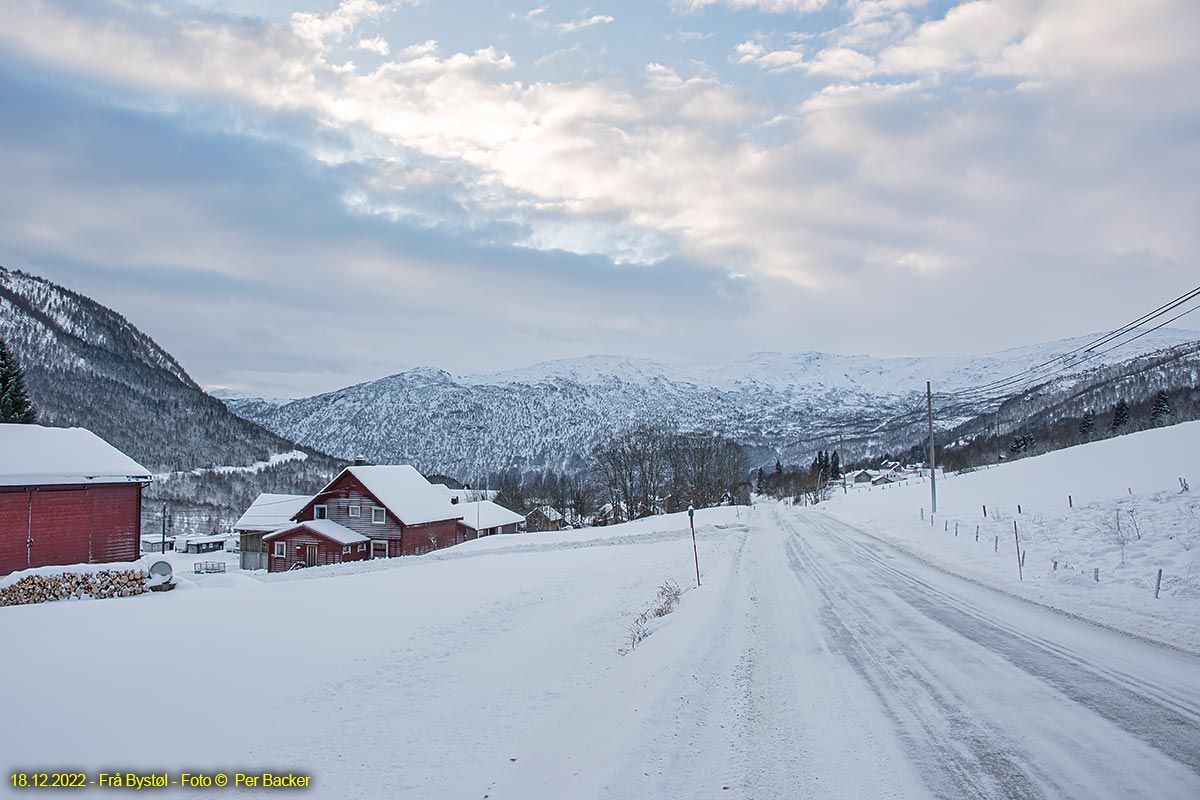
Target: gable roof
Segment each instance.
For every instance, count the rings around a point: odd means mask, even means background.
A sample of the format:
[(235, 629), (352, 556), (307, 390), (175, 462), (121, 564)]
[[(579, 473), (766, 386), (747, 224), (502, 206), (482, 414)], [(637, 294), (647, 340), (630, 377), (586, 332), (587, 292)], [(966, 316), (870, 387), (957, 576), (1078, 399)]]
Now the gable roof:
[(321, 537), (343, 545), (370, 542), (368, 537), (327, 519), (303, 521), (276, 530), (263, 536), (263, 541), (268, 541), (285, 536), (301, 529), (307, 530)]
[(555, 509), (547, 504), (536, 508), (529, 512), (526, 516), (528, 516), (536, 512), (541, 513), (548, 521), (558, 521), (563, 520), (563, 516)]
[(456, 508), (460, 509), (463, 515), (462, 524), (473, 530), (483, 530), (523, 522), (525, 518), (521, 515), (489, 500), (467, 503), (460, 503)]
[(234, 530), (242, 531), (265, 532), (273, 531), (289, 524), (291, 520), (310, 500), (312, 496), (304, 495), (261, 493), (233, 526)]
[(95, 434), (85, 428), (58, 428), (29, 424), (0, 424), (0, 485), (9, 486), (66, 484), (150, 482), (151, 476), (148, 470)]
[(437, 490), (452, 500), (458, 503), (463, 503), (474, 502), (480, 500), (494, 500), (498, 494), (498, 490), (471, 489), (470, 488), (456, 489), (452, 489), (441, 483), (435, 483), (431, 485)]
[(353, 476), (394, 516), (406, 525), (416, 525), (438, 521), (459, 519), (463, 516), (459, 505), (451, 503), (448, 495), (438, 490), (411, 465), (378, 465), (374, 466), (353, 466), (345, 468), (318, 496), (328, 491), (347, 474)]

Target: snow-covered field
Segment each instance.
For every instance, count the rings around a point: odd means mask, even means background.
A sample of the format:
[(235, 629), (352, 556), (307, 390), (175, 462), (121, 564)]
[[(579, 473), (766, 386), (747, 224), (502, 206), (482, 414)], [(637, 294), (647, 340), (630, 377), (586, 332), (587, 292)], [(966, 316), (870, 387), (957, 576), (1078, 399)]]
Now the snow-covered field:
[[(703, 586), (696, 589), (687, 517), (676, 514), (603, 529), (491, 537), (421, 557), (350, 564), (271, 576), (242, 573), (193, 576), (180, 555), (178, 590), (128, 599), (0, 608), (0, 640), (9, 643), (0, 690), (0, 770), (270, 771), (313, 775), (312, 797), (517, 799), (624, 798), (1188, 798), (1200, 797), (1200, 657), (1144, 638), (1192, 643), (1200, 602), (1184, 556), (1162, 542), (1190, 545), (1193, 534), (1167, 524), (1192, 508), (1165, 480), (1192, 461), (1199, 428), (1179, 426), (946, 480), (939, 486), (948, 520), (960, 520), (960, 537), (919, 519), (922, 485), (876, 490), (804, 510), (761, 501), (755, 509), (702, 509), (696, 517)], [(1025, 582), (1017, 582), (1011, 537), (999, 554), (962, 528), (974, 503), (989, 502), (989, 526), (1029, 525)], [(1111, 566), (1120, 556), (1088, 533), (1120, 502), (1134, 509), (1144, 545), (1126, 544), (1126, 569)], [(669, 579), (686, 590), (676, 611), (648, 625), (650, 636), (623, 657), (631, 625)], [(1141, 575), (1161, 561), (1175, 578), (1155, 602)], [(1115, 483), (1109, 479), (1134, 451), (1153, 455)], [(229, 797), (238, 791), (166, 790), (158, 796)], [(1051, 507), (1070, 491), (1075, 510)], [(1101, 583), (1089, 582), (1093, 560), (1101, 567)], [(1058, 574), (1043, 562), (1061, 555)]]
[[(1192, 422), (1097, 442), (962, 475), (950, 475), (937, 483), (938, 514), (931, 519), (929, 482), (838, 491), (819, 509), (898, 544), (917, 556), (960, 574), (1092, 620), (1200, 653), (1200, 422)], [(1018, 569), (1014, 522), (1021, 549), (1026, 551), (1024, 568)], [(1159, 568), (1163, 570), (1159, 599), (1153, 596)], [(1194, 488), (1182, 492), (1180, 477)]]

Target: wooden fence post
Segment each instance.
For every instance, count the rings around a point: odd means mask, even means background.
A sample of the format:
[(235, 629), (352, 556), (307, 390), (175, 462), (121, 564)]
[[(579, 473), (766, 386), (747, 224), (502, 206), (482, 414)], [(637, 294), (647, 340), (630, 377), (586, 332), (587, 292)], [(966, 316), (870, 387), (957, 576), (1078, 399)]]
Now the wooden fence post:
[(1159, 594), (1161, 583), (1163, 569), (1159, 567), (1157, 574), (1154, 595), (1156, 600), (1159, 598)]

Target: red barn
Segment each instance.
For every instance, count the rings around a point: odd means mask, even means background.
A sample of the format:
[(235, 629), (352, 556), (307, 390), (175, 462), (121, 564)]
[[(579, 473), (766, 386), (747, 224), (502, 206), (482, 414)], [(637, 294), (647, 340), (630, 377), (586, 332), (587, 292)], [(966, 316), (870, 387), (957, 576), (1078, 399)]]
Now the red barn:
[(34, 425), (0, 424), (0, 575), (33, 567), (135, 560), (139, 555), (142, 490), (152, 478), (146, 469), (90, 431), (80, 428), (53, 428)]
[[(458, 522), (463, 516), (461, 510), (431, 484), (413, 467), (406, 465), (385, 466), (353, 466), (345, 469), (303, 507), (293, 518), (297, 522), (329, 520), (368, 539), (367, 556), (372, 558), (418, 555), (459, 542)], [(290, 570), (294, 562), (293, 554), (285, 548), (283, 557), (275, 556), (273, 544), (268, 563), (268, 571)]]

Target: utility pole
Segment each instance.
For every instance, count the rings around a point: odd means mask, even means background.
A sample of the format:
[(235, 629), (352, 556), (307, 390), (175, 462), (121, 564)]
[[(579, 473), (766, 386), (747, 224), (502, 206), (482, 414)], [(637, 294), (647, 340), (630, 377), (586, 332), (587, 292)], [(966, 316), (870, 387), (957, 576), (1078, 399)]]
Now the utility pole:
[(845, 458), (844, 447), (844, 441), (843, 434), (839, 432), (839, 448), (838, 452), (839, 458), (839, 470), (841, 474), (842, 483), (844, 494), (846, 491), (845, 469), (844, 462)]
[(932, 406), (931, 383), (927, 380), (927, 407), (929, 438), (929, 454), (931, 498), (931, 513), (937, 513), (936, 486), (936, 467), (934, 445), (934, 437), (932, 417)]
[(161, 553), (165, 555), (166, 549), (165, 545), (167, 526), (167, 504), (164, 502), (162, 513), (162, 524), (161, 547)]

